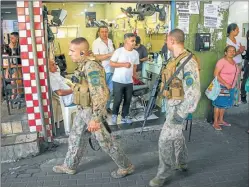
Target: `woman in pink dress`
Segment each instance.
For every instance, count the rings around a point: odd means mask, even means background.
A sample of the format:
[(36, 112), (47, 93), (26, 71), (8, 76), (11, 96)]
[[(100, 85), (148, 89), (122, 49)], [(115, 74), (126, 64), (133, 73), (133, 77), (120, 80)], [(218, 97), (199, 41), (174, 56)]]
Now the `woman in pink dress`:
[(236, 53), (236, 48), (233, 46), (227, 46), (224, 51), (225, 52), (225, 56), (217, 62), (216, 67), (214, 72), (214, 76), (217, 77), (221, 87), (221, 91), (218, 97), (213, 101), (214, 111), (214, 122), (213, 127), (217, 130), (222, 130), (221, 126), (230, 126), (232, 125), (224, 121), (224, 116), (225, 110), (233, 106), (234, 98), (235, 87), (238, 76), (240, 72), (240, 70), (234, 59), (233, 59)]

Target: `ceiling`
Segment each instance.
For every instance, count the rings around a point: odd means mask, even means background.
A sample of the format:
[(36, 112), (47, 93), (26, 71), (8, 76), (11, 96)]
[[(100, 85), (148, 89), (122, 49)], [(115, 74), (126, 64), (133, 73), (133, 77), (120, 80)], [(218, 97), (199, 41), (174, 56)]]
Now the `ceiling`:
[[(0, 0), (1, 8), (1, 18), (4, 20), (17, 20), (16, 2), (17, 1), (12, 1), (2, 0), (1, 2)], [(83, 2), (89, 4), (90, 2), (94, 2), (94, 4), (101, 4), (112, 3), (116, 2), (116, 3), (120, 2), (124, 3), (125, 2), (137, 2), (134, 0), (113, 0), (109, 1), (103, 0), (94, 0), (88, 1)], [(45, 2), (62, 3), (69, 3), (72, 1), (63, 0), (55, 0), (51, 1), (51, 0), (49, 1), (42, 1)], [(139, 3), (139, 1), (148, 3), (152, 0), (138, 0)], [(165, 2), (169, 0), (167, 0), (157, 0), (153, 2)], [(77, 1), (77, 0), (73, 2), (80, 2), (84, 3), (81, 1)]]

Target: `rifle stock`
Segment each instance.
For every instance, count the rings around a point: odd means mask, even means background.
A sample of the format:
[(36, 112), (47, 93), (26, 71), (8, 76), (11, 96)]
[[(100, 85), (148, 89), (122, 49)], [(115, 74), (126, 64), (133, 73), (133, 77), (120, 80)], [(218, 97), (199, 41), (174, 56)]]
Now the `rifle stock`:
[(153, 85), (151, 92), (150, 98), (145, 110), (144, 119), (143, 125), (141, 130), (140, 133), (141, 134), (147, 121), (147, 118), (152, 114), (153, 110), (153, 109), (155, 106), (157, 97), (160, 90), (160, 84), (162, 80), (162, 71), (166, 65), (169, 60), (167, 60), (167, 62), (162, 65), (160, 72), (158, 76)]

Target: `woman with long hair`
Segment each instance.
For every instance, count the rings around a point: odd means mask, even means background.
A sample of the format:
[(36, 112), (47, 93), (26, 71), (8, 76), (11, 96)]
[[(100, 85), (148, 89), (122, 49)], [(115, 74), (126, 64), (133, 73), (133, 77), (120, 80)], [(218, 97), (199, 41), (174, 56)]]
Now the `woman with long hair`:
[[(242, 62), (242, 58), (241, 54), (245, 51), (245, 46), (242, 46), (240, 41), (239, 41), (235, 38), (238, 36), (239, 32), (239, 28), (237, 24), (236, 23), (232, 23), (228, 25), (227, 30), (227, 46), (229, 45), (234, 46), (236, 50), (235, 53), (234, 60), (235, 62), (241, 70)], [(240, 88), (241, 78), (239, 73), (239, 78), (237, 80), (235, 94), (235, 98), (234, 105), (238, 107), (240, 95)]]
[(225, 110), (233, 106), (234, 98), (235, 87), (238, 76), (240, 72), (240, 69), (234, 60), (234, 56), (236, 55), (236, 49), (235, 47), (231, 45), (226, 47), (224, 51), (225, 55), (224, 57), (217, 62), (216, 67), (214, 72), (214, 76), (217, 77), (221, 87), (221, 91), (218, 97), (213, 101), (214, 111), (214, 122), (213, 127), (217, 130), (222, 130), (221, 126), (232, 126), (229, 123), (224, 121), (224, 116)]

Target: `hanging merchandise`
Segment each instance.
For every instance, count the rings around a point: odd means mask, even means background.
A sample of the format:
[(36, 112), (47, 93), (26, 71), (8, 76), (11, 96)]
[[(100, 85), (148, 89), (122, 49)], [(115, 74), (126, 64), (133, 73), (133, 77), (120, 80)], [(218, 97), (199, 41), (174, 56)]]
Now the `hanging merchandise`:
[(158, 4), (156, 7), (156, 12), (159, 12), (159, 20), (161, 21), (165, 21), (166, 16), (165, 5), (163, 5), (162, 9), (161, 7), (160, 9)]
[(133, 32), (137, 37), (138, 33), (137, 24), (137, 20), (135, 20), (135, 27), (133, 31)]
[(47, 29), (48, 37), (48, 42), (53, 42), (55, 38), (53, 33), (50, 27), (48, 25)]
[[(53, 42), (55, 38), (53, 33), (50, 27), (49, 26), (48, 22), (47, 24), (47, 30), (48, 38), (48, 42)], [(45, 20), (46, 19), (47, 21), (48, 17), (48, 10), (46, 6), (43, 6), (43, 19)]]
[(61, 76), (65, 77), (66, 73), (67, 75), (66, 69), (67, 71), (67, 66), (66, 61), (65, 54), (62, 54), (61, 52), (61, 48), (59, 43), (58, 42), (58, 46), (60, 53), (61, 54), (55, 55), (55, 61), (58, 66), (59, 67)]

